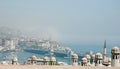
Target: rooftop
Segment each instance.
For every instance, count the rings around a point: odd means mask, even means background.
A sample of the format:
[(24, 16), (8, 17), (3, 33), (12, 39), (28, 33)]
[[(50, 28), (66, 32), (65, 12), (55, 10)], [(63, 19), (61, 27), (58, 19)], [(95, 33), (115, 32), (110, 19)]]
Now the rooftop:
[(120, 67), (96, 67), (84, 66), (85, 67), (77, 66), (46, 66), (32, 65), (0, 65), (0, 68), (3, 69), (120, 69)]

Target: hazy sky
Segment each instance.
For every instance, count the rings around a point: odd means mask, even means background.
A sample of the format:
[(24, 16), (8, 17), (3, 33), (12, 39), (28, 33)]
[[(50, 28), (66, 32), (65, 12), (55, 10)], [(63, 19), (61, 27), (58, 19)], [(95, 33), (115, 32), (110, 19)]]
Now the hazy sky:
[(48, 36), (55, 40), (61, 41), (61, 40), (65, 41), (74, 42), (84, 42), (89, 41), (87, 42), (104, 41), (105, 39), (109, 40), (118, 41), (120, 42), (120, 0), (0, 0), (0, 26), (3, 26), (14, 27), (24, 31), (33, 31), (37, 33), (39, 34), (36, 34), (42, 37), (48, 37)]

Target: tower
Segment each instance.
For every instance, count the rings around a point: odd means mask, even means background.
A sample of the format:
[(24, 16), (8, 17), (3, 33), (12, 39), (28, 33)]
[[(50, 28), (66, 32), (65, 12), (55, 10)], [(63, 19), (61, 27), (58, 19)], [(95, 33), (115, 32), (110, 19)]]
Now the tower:
[(104, 42), (104, 51), (103, 58), (103, 62), (106, 61), (106, 39)]
[(51, 64), (49, 65), (56, 65), (56, 58), (55, 57), (51, 57), (50, 60)]
[(43, 59), (44, 61), (44, 65), (49, 65), (49, 58), (48, 57), (44, 57)]
[(17, 65), (18, 64), (18, 60), (17, 57), (14, 57), (12, 60), (12, 65)]
[(117, 47), (113, 47), (111, 51), (111, 55), (112, 53), (111, 58), (111, 66), (114, 67), (119, 67), (120, 65), (120, 49)]
[(73, 66), (77, 66), (78, 64), (78, 55), (76, 54), (72, 54), (72, 64)]
[(111, 57), (108, 57), (108, 62), (109, 66), (107, 67), (111, 67)]
[(95, 66), (102, 66), (102, 54), (101, 53), (97, 53), (95, 56)]
[(87, 58), (87, 66), (88, 66), (92, 65), (90, 63), (90, 59), (91, 59), (90, 55), (87, 54), (85, 57)]
[(84, 57), (83, 59), (82, 57), (81, 66), (87, 66), (87, 58)]
[(32, 56), (31, 59), (31, 64), (36, 64), (37, 57), (36, 56)]
[(95, 55), (92, 55), (92, 64), (90, 65), (95, 66)]

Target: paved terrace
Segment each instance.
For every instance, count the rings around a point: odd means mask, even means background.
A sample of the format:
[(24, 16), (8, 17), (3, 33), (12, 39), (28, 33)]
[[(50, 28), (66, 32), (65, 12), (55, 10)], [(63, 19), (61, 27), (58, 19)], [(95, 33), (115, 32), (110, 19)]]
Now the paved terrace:
[(120, 69), (120, 67), (93, 67), (87, 66), (83, 67), (79, 66), (45, 66), (31, 65), (0, 65), (0, 69)]

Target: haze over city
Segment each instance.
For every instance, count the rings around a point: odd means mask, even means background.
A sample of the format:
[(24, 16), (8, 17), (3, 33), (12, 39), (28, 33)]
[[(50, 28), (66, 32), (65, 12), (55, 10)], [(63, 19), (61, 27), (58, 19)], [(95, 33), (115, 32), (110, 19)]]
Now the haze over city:
[(120, 15), (120, 0), (0, 0), (0, 68), (5, 69), (38, 69), (38, 68), (45, 69), (120, 69)]
[(82, 0), (74, 0), (76, 1), (70, 0), (27, 0), (19, 0), (21, 1), (15, 0), (1, 0), (0, 3), (0, 26), (13, 28), (14, 29), (18, 29), (25, 32), (29, 32), (30, 34), (31, 35), (38, 36), (46, 38), (46, 37), (49, 38), (49, 37), (54, 40), (60, 41), (72, 42), (103, 42), (106, 38), (106, 40), (111, 42), (115, 42), (119, 43), (120, 41), (120, 31), (119, 33), (120, 25), (120, 0), (86, 0), (80, 1)]

